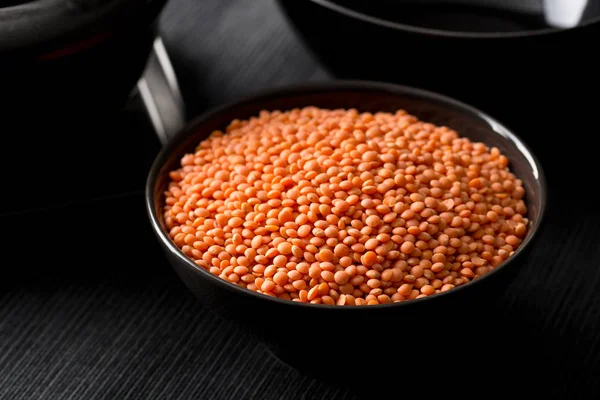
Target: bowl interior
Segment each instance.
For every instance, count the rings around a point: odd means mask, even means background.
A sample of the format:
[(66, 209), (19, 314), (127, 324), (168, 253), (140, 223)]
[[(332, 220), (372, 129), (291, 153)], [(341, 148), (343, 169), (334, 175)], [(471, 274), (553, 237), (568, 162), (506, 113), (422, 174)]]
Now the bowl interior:
[(530, 1), (514, 0), (374, 0), (370, 1), (356, 0), (311, 0), (341, 14), (379, 25), (438, 34), (464, 34), (485, 36), (524, 35), (535, 33), (548, 33), (559, 30), (576, 28), (597, 21), (600, 16), (600, 0), (581, 1), (577, 0)]
[[(537, 231), (545, 207), (546, 195), (545, 182), (541, 168), (536, 158), (522, 141), (499, 122), (474, 108), (441, 95), (417, 89), (395, 85), (364, 82), (330, 82), (276, 90), (222, 107), (195, 120), (172, 140), (161, 152), (157, 158), (148, 179), (147, 193), (151, 217), (161, 225), (163, 238), (167, 236), (162, 216), (162, 203), (165, 189), (169, 183), (168, 171), (178, 168), (181, 157), (188, 152), (193, 152), (198, 143), (207, 137), (212, 131), (225, 128), (232, 119), (245, 119), (256, 115), (262, 110), (285, 110), (310, 106), (325, 108), (354, 108), (360, 111), (375, 112), (381, 111), (394, 112), (399, 109), (403, 109), (423, 120), (439, 125), (444, 125), (456, 130), (460, 135), (485, 144), (491, 147), (498, 147), (510, 160), (509, 167), (523, 182), (526, 192), (525, 200), (528, 207), (529, 228), (525, 238), (517, 253), (524, 249)], [(494, 274), (500, 267), (486, 277)]]
[(32, 0), (0, 0), (0, 8), (10, 7), (27, 3), (34, 1)]

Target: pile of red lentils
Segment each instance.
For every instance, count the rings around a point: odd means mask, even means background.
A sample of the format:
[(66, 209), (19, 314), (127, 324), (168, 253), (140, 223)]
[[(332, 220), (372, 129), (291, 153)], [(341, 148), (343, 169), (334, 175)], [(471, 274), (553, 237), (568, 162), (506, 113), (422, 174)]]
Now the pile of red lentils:
[(331, 110), (309, 107), (287, 111), (264, 111), (249, 120), (233, 120), (224, 132), (216, 131), (196, 148), (195, 153), (183, 156), (180, 169), (171, 172), (164, 208), (164, 218), (173, 242), (200, 267), (231, 283), (265, 295), (293, 301), (332, 305), (373, 305), (417, 299), (453, 289), (485, 275), (508, 259), (522, 242), (528, 224), (522, 182), (509, 171), (507, 158), (497, 149), (459, 137), (456, 131), (421, 121), (403, 111), (392, 113), (361, 113), (356, 110)]

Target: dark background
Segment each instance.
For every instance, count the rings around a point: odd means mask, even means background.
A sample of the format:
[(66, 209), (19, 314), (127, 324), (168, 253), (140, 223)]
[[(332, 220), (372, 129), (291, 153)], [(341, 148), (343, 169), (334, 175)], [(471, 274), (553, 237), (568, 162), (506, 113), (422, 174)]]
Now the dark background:
[[(190, 295), (167, 264), (149, 228), (144, 210), (142, 189), (149, 164), (160, 147), (138, 106), (134, 101), (122, 115), (81, 128), (82, 144), (69, 155), (77, 159), (70, 173), (50, 177), (20, 176), (18, 164), (10, 176), (29, 180), (40, 188), (34, 196), (26, 195), (27, 210), (9, 207), (0, 210), (0, 225), (7, 235), (2, 244), (0, 287), (0, 399), (297, 399), (351, 399), (357, 397), (352, 391), (304, 376), (273, 357), (266, 347), (206, 310)], [(461, 395), (473, 381), (488, 381), (490, 389), (514, 385), (514, 392), (533, 394), (535, 398), (598, 399), (600, 338), (600, 225), (591, 190), (566, 184), (551, 201), (544, 231), (528, 263), (503, 298), (490, 305), (488, 319), (496, 321), (494, 333), (483, 328), (460, 342), (424, 348), (424, 357), (431, 357), (431, 371), (412, 371), (408, 362), (399, 365), (399, 382), (365, 382), (380, 387), (389, 386), (397, 399), (411, 384), (411, 376), (431, 374), (430, 384), (422, 388), (422, 397)], [(161, 16), (161, 31), (176, 68), (189, 110), (193, 114), (263, 88), (330, 78), (296, 38), (271, 0), (171, 0)], [(507, 355), (501, 368), (511, 372), (515, 380), (499, 380), (488, 365), (461, 365), (461, 351), (482, 352), (500, 345)], [(326, 357), (334, 368), (346, 368), (358, 378), (362, 369), (375, 366), (337, 366), (334, 353)], [(401, 360), (402, 345), (389, 349), (383, 340), (370, 352), (392, 352)], [(6, 187), (3, 198), (16, 201), (25, 197), (17, 187)], [(53, 195), (47, 187), (60, 188), (62, 196)], [(393, 338), (395, 322), (390, 324), (389, 336)], [(29, 162), (26, 151), (21, 162)]]

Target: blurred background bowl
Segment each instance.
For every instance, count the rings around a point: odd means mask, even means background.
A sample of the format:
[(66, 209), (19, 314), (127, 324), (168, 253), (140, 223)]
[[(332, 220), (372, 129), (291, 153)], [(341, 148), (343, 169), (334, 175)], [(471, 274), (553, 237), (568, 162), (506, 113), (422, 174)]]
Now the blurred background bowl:
[(65, 124), (74, 119), (95, 118), (116, 110), (123, 106), (145, 67), (156, 33), (155, 20), (167, 0), (5, 0), (0, 2), (0, 82), (3, 119), (12, 118), (22, 123), (32, 119), (27, 116), (36, 115), (36, 120), (46, 120), (48, 128), (53, 120)]
[(574, 82), (595, 83), (600, 65), (591, 47), (600, 33), (600, 1), (558, 0), (518, 0), (306, 0), (290, 1), (278, 0), (279, 5), (309, 47), (336, 77), (354, 79), (373, 79), (401, 83), (438, 91), (474, 103), (483, 108), (506, 113), (506, 100), (528, 103), (532, 100), (542, 100), (544, 89), (560, 92), (572, 88)]
[[(157, 156), (149, 175), (146, 188), (146, 206), (153, 229), (174, 270), (195, 296), (217, 313), (238, 323), (242, 328), (266, 341), (277, 355), (289, 364), (310, 374), (336, 380), (351, 381), (353, 368), (359, 369), (362, 377), (374, 373), (381, 378), (388, 367), (398, 364), (397, 357), (389, 357), (383, 348), (398, 349), (400, 345), (418, 339), (417, 343), (436, 343), (437, 347), (459, 340), (481, 328), (486, 309), (498, 299), (524, 263), (538, 233), (546, 207), (546, 188), (541, 166), (523, 142), (500, 123), (474, 108), (437, 94), (407, 87), (384, 83), (336, 81), (278, 89), (261, 94), (224, 106), (197, 119), (172, 139)], [(258, 114), (262, 110), (284, 110), (312, 105), (325, 108), (356, 108), (360, 111), (393, 111), (404, 109), (424, 120), (455, 129), (462, 135), (501, 149), (509, 159), (511, 169), (524, 183), (530, 226), (523, 244), (507, 262), (489, 274), (471, 283), (431, 297), (402, 303), (367, 307), (318, 306), (282, 300), (259, 294), (229, 283), (197, 266), (173, 244), (164, 225), (162, 207), (170, 171), (179, 167), (181, 156), (190, 152), (214, 130), (223, 129), (233, 118), (244, 119)], [(429, 366), (429, 360), (421, 358), (422, 348), (402, 345), (402, 363), (409, 362), (414, 369), (422, 362)], [(387, 370), (395, 374), (397, 369)]]

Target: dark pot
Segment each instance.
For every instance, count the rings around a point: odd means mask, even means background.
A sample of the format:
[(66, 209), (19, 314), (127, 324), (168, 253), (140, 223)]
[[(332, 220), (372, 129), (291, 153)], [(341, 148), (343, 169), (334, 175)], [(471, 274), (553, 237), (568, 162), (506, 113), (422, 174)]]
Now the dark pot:
[(21, 119), (25, 116), (36, 115), (38, 119), (46, 119), (46, 126), (53, 120), (60, 121), (64, 124), (73, 119), (81, 119), (101, 116), (122, 106), (141, 75), (150, 53), (155, 35), (155, 21), (166, 0), (100, 0), (96, 1), (68, 0), (15, 1), (0, 2), (0, 84), (2, 95), (3, 114)]
[[(484, 317), (523, 265), (537, 235), (546, 208), (546, 187), (540, 164), (523, 143), (505, 127), (485, 114), (469, 106), (440, 95), (412, 88), (380, 83), (334, 81), (329, 83), (313, 84), (270, 91), (217, 109), (197, 119), (171, 139), (156, 158), (147, 180), (146, 205), (151, 224), (169, 261), (186, 286), (207, 306), (265, 341), (276, 354), (291, 365), (311, 374), (348, 383), (354, 381), (375, 385), (393, 385), (389, 375), (398, 375), (407, 366), (414, 370), (424, 366), (429, 371), (431, 361), (422, 355), (434, 348), (444, 352), (447, 346), (477, 333), (484, 336)], [(303, 304), (265, 296), (228, 283), (197, 266), (172, 243), (164, 227), (161, 206), (168, 181), (168, 172), (178, 167), (181, 155), (193, 151), (196, 145), (214, 130), (224, 128), (233, 118), (245, 119), (264, 109), (289, 109), (308, 105), (329, 108), (356, 108), (362, 111), (393, 111), (402, 108), (426, 120), (455, 128), (463, 135), (501, 149), (511, 161), (511, 168), (524, 181), (531, 225), (523, 245), (505, 264), (484, 277), (459, 288), (427, 298), (402, 303), (363, 307), (347, 307)], [(457, 348), (462, 357), (473, 352)], [(417, 384), (420, 378), (411, 376), (412, 383)]]
[[(483, 108), (506, 114), (509, 122), (523, 116), (518, 110), (517, 105), (543, 100), (550, 93), (572, 93), (576, 84), (598, 84), (599, 61), (592, 47), (600, 33), (600, 2), (590, 1), (585, 14), (586, 21), (569, 29), (550, 28), (516, 21), (512, 31), (501, 23), (504, 19), (514, 18), (512, 14), (507, 17), (499, 11), (484, 21), (489, 25), (474, 27), (475, 32), (434, 29), (421, 26), (434, 19), (464, 18), (468, 16), (445, 15), (443, 11), (436, 12), (441, 4), (429, 4), (420, 8), (420, 14), (412, 18), (408, 16), (402, 17), (403, 24), (395, 22), (394, 17), (385, 15), (385, 4), (415, 3), (414, 1), (376, 0), (366, 2), (359, 0), (301, 0), (295, 1), (277, 0), (280, 6), (306, 42), (324, 64), (338, 77), (356, 79), (375, 79), (412, 85), (438, 91), (478, 104)], [(461, 0), (449, 3), (495, 3), (491, 1)], [(407, 8), (406, 13), (414, 12), (413, 8)], [(478, 13), (476, 21), (484, 17)]]

